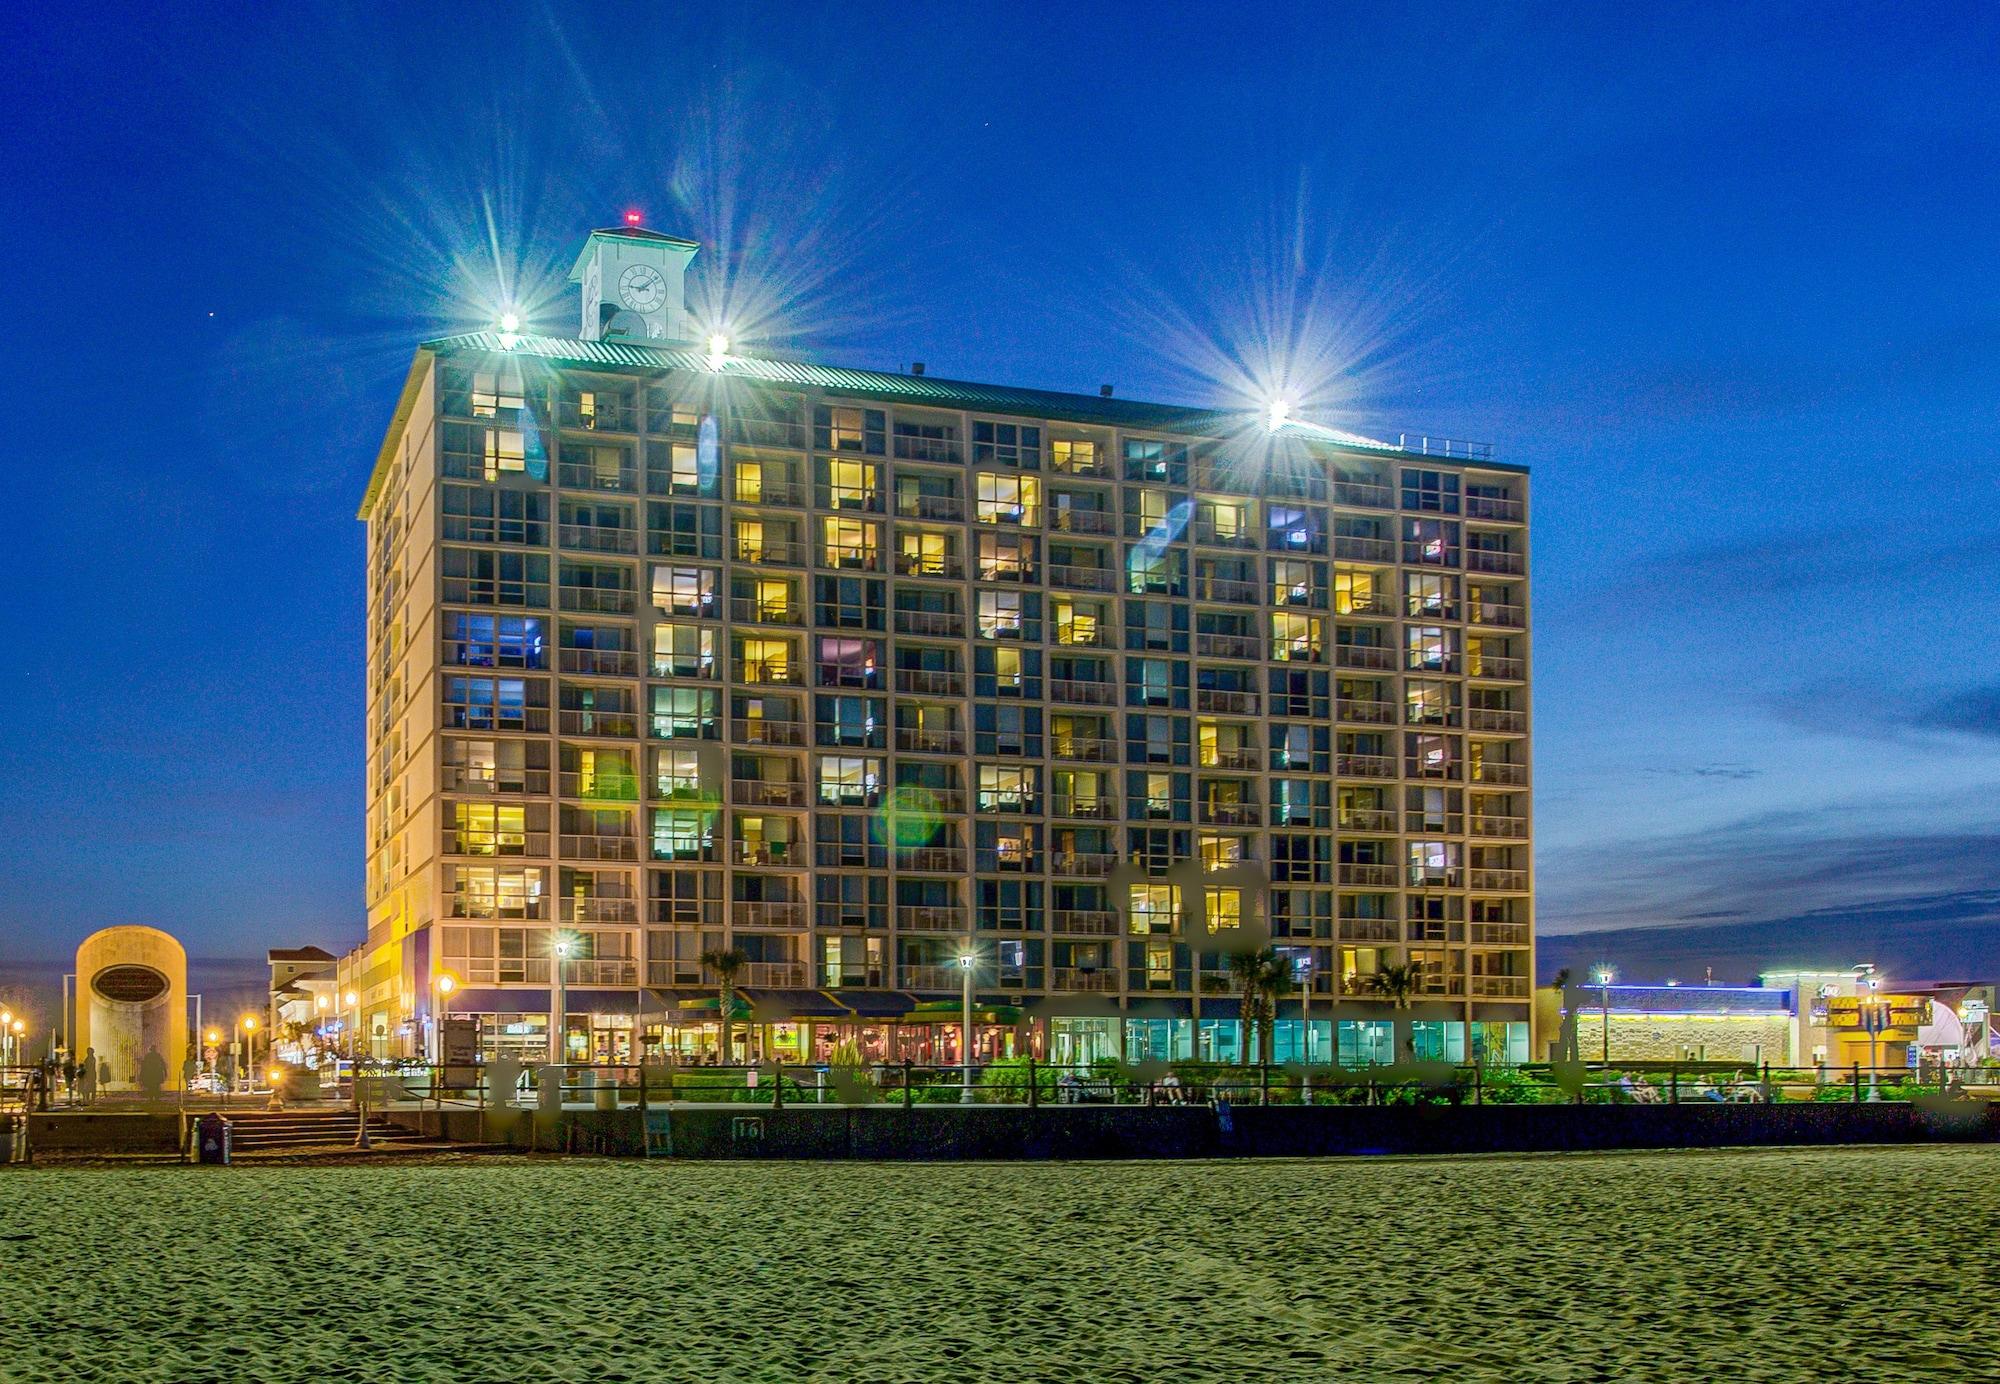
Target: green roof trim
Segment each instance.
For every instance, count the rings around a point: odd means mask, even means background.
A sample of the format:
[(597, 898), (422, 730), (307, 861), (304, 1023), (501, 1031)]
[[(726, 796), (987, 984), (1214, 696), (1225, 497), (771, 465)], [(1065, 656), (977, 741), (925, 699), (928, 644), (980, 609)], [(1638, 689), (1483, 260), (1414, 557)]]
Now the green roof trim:
[[(595, 341), (523, 335), (504, 345), (498, 332), (483, 331), (426, 341), (420, 349), (438, 357), (472, 352), (535, 358), (569, 366), (614, 370), (683, 371), (787, 387), (816, 389), (841, 396), (967, 411), (1038, 417), (1079, 424), (1215, 438), (1230, 438), (1259, 423), (1253, 411), (1205, 408), (868, 370), (730, 354), (712, 368), (708, 355), (697, 345), (658, 346), (626, 341)], [(1283, 431), (1337, 448), (1393, 456), (1424, 455), (1414, 448), (1296, 421), (1284, 425)], [(1437, 455), (1438, 460), (1522, 473), (1528, 468), (1482, 456)]]

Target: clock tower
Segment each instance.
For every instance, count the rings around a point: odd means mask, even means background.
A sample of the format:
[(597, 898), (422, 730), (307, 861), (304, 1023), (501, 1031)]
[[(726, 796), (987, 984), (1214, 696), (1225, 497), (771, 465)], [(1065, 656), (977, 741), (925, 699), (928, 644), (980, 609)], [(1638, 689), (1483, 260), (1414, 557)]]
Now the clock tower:
[(638, 226), (635, 214), (626, 225), (592, 232), (570, 272), (569, 281), (581, 285), (581, 337), (586, 340), (614, 340), (664, 343), (693, 341), (696, 332), (688, 320), (684, 291), (685, 270), (700, 245)]

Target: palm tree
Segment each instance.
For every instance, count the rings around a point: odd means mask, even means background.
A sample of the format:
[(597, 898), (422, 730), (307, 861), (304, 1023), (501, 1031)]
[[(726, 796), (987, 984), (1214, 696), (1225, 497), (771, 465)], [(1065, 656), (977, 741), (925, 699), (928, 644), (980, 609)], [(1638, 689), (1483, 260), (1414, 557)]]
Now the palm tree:
[(1367, 978), (1367, 987), (1371, 993), (1389, 1000), (1395, 1009), (1402, 1010), (1409, 1008), (1412, 997), (1422, 990), (1424, 969), (1415, 963), (1383, 966)]
[(721, 1056), (726, 1064), (734, 1057), (731, 1024), (735, 999), (735, 977), (750, 958), (738, 948), (704, 950), (699, 959), (702, 966), (716, 975), (718, 987)]
[(1269, 1066), (1274, 1059), (1275, 1023), (1278, 1002), (1292, 990), (1295, 978), (1293, 966), (1289, 958), (1272, 948), (1266, 948), (1266, 961), (1259, 985), (1262, 1001), (1260, 1017), (1261, 1025), (1261, 1061)]
[(1266, 1065), (1271, 1061), (1274, 1042), (1274, 1023), (1277, 1000), (1291, 989), (1292, 973), (1289, 961), (1272, 946), (1255, 950), (1233, 953), (1229, 956), (1229, 971), (1239, 987), (1241, 1012), (1245, 1028), (1244, 1064), (1251, 1064), (1253, 1049)]

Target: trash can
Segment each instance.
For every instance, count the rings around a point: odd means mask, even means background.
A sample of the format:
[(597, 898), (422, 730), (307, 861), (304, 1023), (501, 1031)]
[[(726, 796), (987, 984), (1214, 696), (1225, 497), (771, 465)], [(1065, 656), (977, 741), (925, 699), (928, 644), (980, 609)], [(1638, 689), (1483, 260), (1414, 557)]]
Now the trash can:
[(230, 1161), (231, 1130), (229, 1121), (217, 1113), (209, 1113), (198, 1120), (196, 1127), (198, 1163), (213, 1164), (227, 1165)]
[(599, 1111), (614, 1111), (618, 1109), (619, 1089), (614, 1076), (607, 1072), (593, 1070), (588, 1074), (594, 1087), (594, 1108)]

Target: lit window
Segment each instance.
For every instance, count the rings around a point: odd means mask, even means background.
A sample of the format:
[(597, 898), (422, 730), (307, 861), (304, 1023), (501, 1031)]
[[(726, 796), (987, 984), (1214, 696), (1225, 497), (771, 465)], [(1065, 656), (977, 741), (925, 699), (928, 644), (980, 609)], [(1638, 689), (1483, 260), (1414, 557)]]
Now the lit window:
[(1146, 981), (1149, 988), (1170, 988), (1173, 983), (1172, 950), (1170, 945), (1151, 944), (1146, 947), (1145, 955), (1146, 965)]
[(871, 805), (879, 794), (882, 760), (871, 758), (840, 756), (821, 757), (819, 772), (819, 799), (824, 805)]
[(899, 534), (899, 570), (905, 574), (941, 576), (950, 575), (949, 551), (950, 541), (948, 535), (931, 532), (916, 532)]
[(979, 765), (978, 770), (978, 806), (980, 811), (1026, 811), (1032, 806), (1035, 770), (1028, 766)]
[(656, 787), (659, 797), (699, 797), (701, 790), (700, 755), (695, 749), (664, 748), (656, 751)]
[(484, 430), (484, 468), (486, 481), (494, 481), (502, 472), (519, 472), (525, 470), (525, 456), (523, 434), (518, 430), (490, 428)]
[(1170, 817), (1174, 812), (1173, 774), (1150, 772), (1144, 775), (1144, 808), (1147, 815), (1154, 817)]
[(791, 646), (788, 641), (768, 639), (745, 639), (740, 642), (738, 680), (747, 683), (782, 683), (791, 680)]
[(1177, 884), (1132, 884), (1128, 896), (1129, 928), (1133, 935), (1167, 935), (1173, 932), (1177, 923), (1180, 906), (1180, 890)]
[(1205, 871), (1214, 872), (1234, 868), (1244, 862), (1244, 843), (1241, 837), (1203, 834), (1198, 840), (1199, 855)]
[(1286, 612), (1271, 614), (1271, 658), (1275, 661), (1319, 661), (1321, 657), (1322, 623), (1319, 617)]
[(711, 677), (714, 670), (714, 631), (706, 627), (690, 624), (659, 623), (654, 626), (654, 676)]
[(458, 842), (458, 853), (473, 855), (517, 855), (526, 853), (525, 807), (494, 804), (461, 802), (453, 805)]
[(1039, 523), (1039, 481), (1033, 477), (985, 474), (977, 476), (977, 502), (976, 517), (982, 522), (996, 523), (1003, 522), (1033, 526)]
[(526, 404), (519, 375), (510, 370), (503, 372), (474, 372), (471, 396), (471, 412), (474, 417), (493, 417), (499, 410), (518, 410)]
[(679, 809), (656, 809), (653, 814), (651, 849), (654, 858), (666, 860), (683, 859), (707, 859), (712, 840), (714, 813)]
[(1414, 626), (1406, 630), (1407, 667), (1412, 670), (1442, 672), (1453, 671), (1455, 639), (1451, 631), (1435, 626)]
[(1017, 648), (1003, 645), (993, 650), (993, 661), (996, 695), (1009, 691), (1020, 691), (1024, 682), (1022, 652)]
[(1205, 891), (1206, 917), (1207, 930), (1212, 934), (1240, 929), (1242, 922), (1242, 899), (1240, 890), (1233, 888), (1210, 888)]
[(740, 503), (760, 503), (764, 497), (764, 469), (762, 463), (750, 459), (735, 463), (735, 500)]
[(876, 497), (878, 468), (875, 464), (836, 459), (825, 461), (828, 489), (828, 508), (873, 508)]
[(653, 570), (653, 604), (663, 613), (710, 614), (714, 598), (715, 573), (704, 568), (656, 566)]
[(1070, 473), (1095, 474), (1099, 469), (1097, 445), (1095, 441), (1079, 439), (1055, 439), (1050, 444), (1052, 464), (1056, 470)]
[(874, 567), (876, 559), (877, 524), (845, 518), (827, 517), (823, 520), (824, 560), (827, 566), (844, 567)]
[[(978, 595), (978, 621), (980, 636), (986, 638), (1019, 638), (1022, 634), (1024, 594), (1016, 591), (980, 591)], [(1012, 677), (1017, 686), (1020, 678), (1020, 660), (1018, 651), (1004, 650), (998, 652), (1007, 654), (1012, 667)], [(996, 656), (996, 672), (1000, 662)]]

